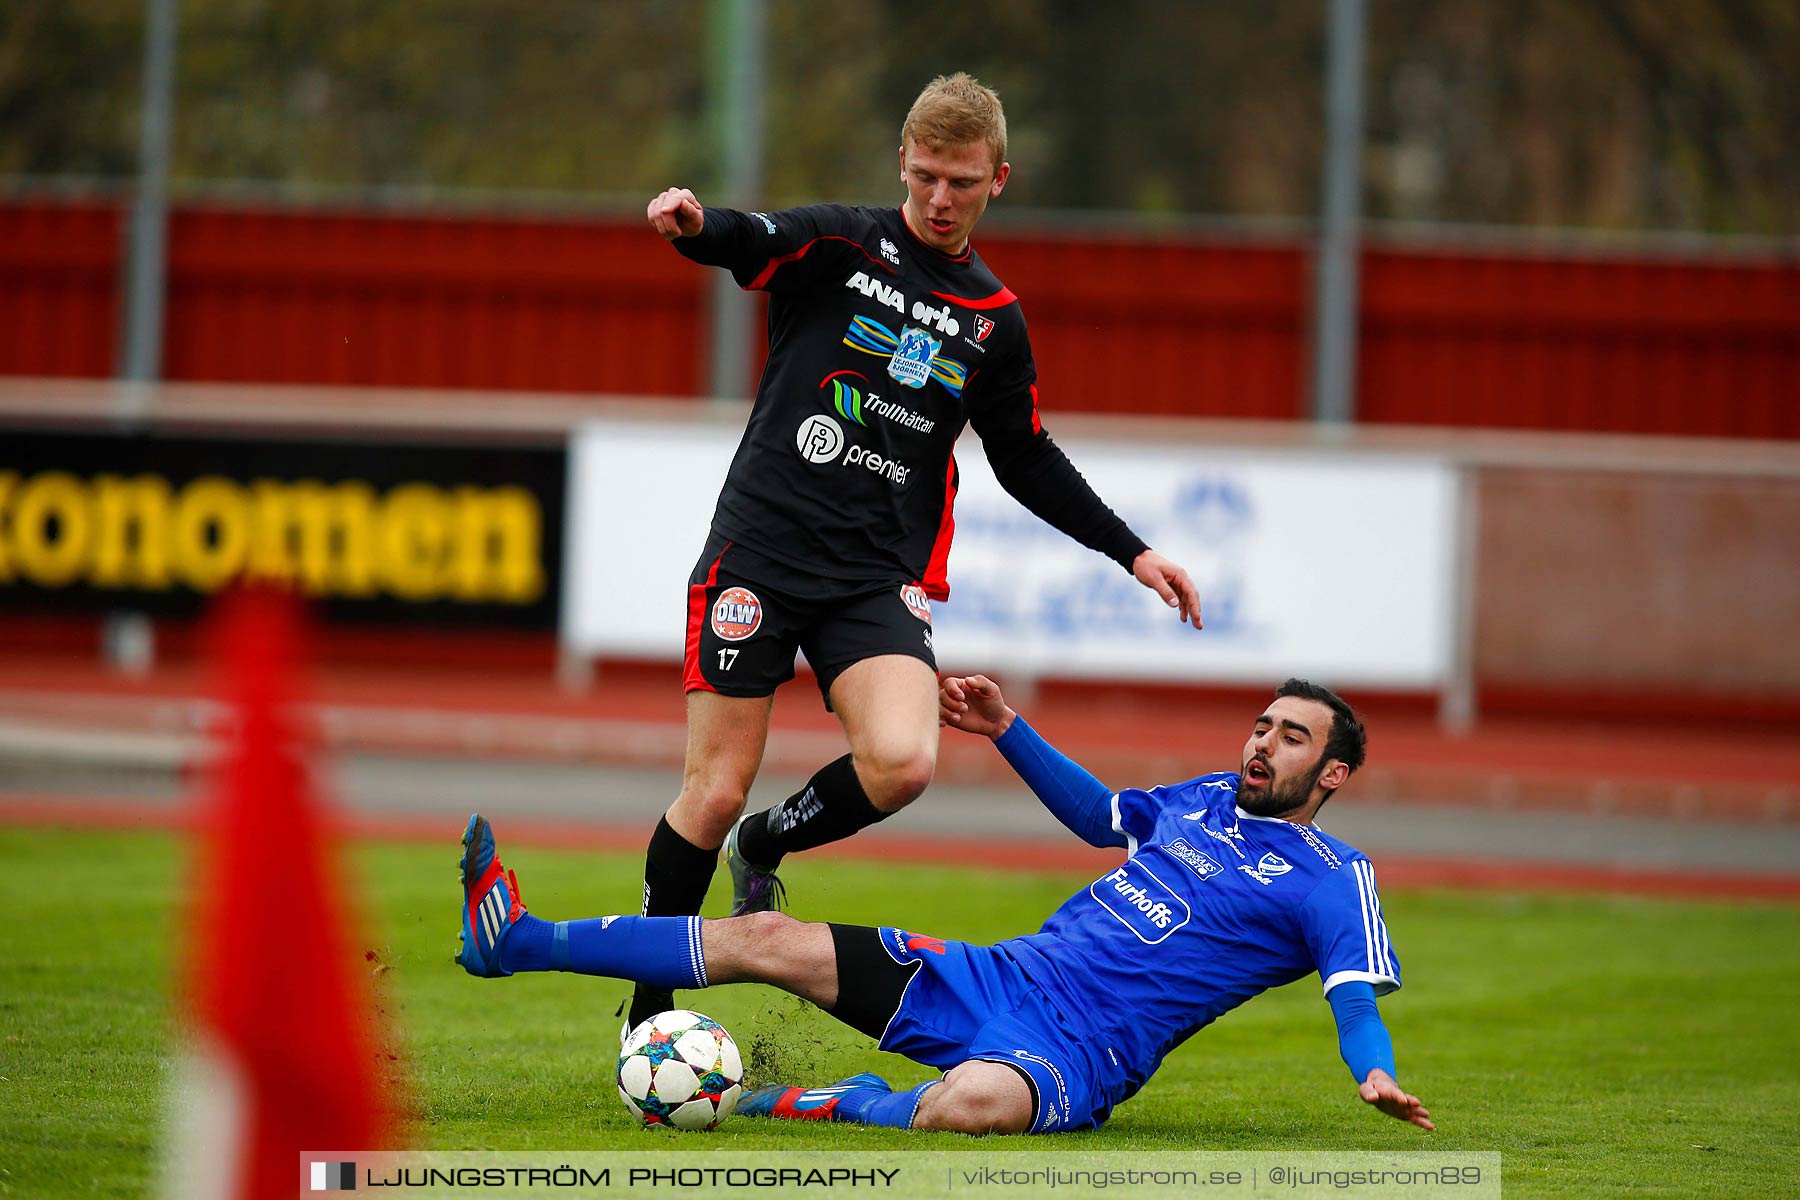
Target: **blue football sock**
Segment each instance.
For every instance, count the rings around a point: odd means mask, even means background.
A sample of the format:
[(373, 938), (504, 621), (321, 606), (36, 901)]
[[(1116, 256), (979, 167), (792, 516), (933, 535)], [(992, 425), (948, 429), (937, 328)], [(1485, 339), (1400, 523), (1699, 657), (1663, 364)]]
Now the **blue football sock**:
[(942, 1080), (931, 1080), (908, 1091), (898, 1092), (872, 1086), (854, 1088), (842, 1094), (831, 1115), (833, 1122), (843, 1121), (896, 1128), (910, 1128), (922, 1097), (927, 1090), (938, 1085)]
[(701, 943), (701, 918), (694, 916), (670, 917), (617, 916), (552, 923), (524, 913), (518, 918), (502, 945), (501, 966), (511, 973), (554, 970), (627, 979), (663, 989), (707, 987)]
[(523, 913), (516, 919), (500, 944), (501, 967), (512, 973), (551, 970), (550, 955), (554, 926), (551, 922)]

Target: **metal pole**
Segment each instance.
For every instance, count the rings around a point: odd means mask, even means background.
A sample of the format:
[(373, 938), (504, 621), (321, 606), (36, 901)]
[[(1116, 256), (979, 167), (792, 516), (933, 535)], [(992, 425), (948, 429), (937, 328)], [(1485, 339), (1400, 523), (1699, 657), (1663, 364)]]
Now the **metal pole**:
[(1439, 695), (1439, 727), (1452, 734), (1468, 734), (1478, 717), (1475, 672), (1480, 532), (1480, 494), (1481, 468), (1466, 460), (1456, 467), (1455, 534), (1455, 559), (1450, 618), (1449, 674)]
[(1326, 90), (1326, 130), (1321, 225), (1317, 250), (1312, 402), (1314, 420), (1345, 425), (1355, 419), (1355, 394), (1359, 231), (1366, 19), (1365, 0), (1330, 0)]
[(165, 285), (169, 162), (173, 113), (173, 81), (179, 0), (146, 0), (146, 42), (141, 96), (140, 169), (130, 222), (124, 343), (120, 374), (127, 381), (149, 385), (160, 379)]
[[(160, 378), (166, 272), (168, 184), (173, 108), (173, 87), (179, 0), (146, 0), (146, 37), (140, 107), (140, 167), (130, 220), (125, 305), (119, 375), (122, 381), (114, 414), (121, 428), (134, 429), (149, 412), (151, 392)], [(117, 611), (107, 614), (102, 631), (103, 654), (110, 665), (131, 674), (145, 674), (154, 663), (154, 629), (148, 617), (139, 612)]]
[[(711, 44), (710, 105), (720, 164), (719, 189), (713, 202), (741, 209), (756, 204), (762, 188), (764, 149), (764, 98), (767, 52), (767, 0), (714, 0)], [(753, 307), (727, 272), (715, 272), (710, 299), (710, 394), (721, 401), (735, 401), (750, 396), (754, 386), (750, 371)]]

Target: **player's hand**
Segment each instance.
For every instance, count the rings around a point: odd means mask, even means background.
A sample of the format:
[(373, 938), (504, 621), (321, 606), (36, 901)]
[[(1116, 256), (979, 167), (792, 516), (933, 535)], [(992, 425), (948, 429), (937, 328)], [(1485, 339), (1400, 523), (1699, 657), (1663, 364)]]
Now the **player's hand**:
[(1403, 1091), (1392, 1077), (1380, 1068), (1373, 1068), (1359, 1088), (1360, 1096), (1365, 1103), (1373, 1105), (1391, 1117), (1411, 1123), (1427, 1131), (1435, 1129), (1429, 1114), (1418, 1098)]
[(1137, 556), (1132, 565), (1133, 574), (1139, 582), (1157, 592), (1169, 606), (1178, 608), (1180, 619), (1198, 629), (1202, 627), (1200, 599), (1197, 587), (1185, 569), (1154, 550), (1146, 549)]
[(980, 674), (966, 677), (947, 677), (940, 682), (940, 725), (946, 725), (991, 738), (997, 738), (1008, 729), (1017, 714), (1006, 705), (998, 685), (987, 677)]
[(671, 240), (681, 237), (695, 236), (701, 232), (704, 222), (704, 210), (692, 191), (685, 188), (669, 188), (649, 202), (646, 215), (652, 227), (666, 239)]

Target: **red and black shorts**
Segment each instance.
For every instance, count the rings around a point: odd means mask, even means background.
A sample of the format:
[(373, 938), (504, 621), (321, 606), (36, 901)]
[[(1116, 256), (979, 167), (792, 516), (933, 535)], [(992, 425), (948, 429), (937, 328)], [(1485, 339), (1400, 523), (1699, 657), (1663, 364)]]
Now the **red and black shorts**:
[(806, 574), (763, 557), (714, 532), (709, 538), (689, 581), (684, 670), (684, 688), (740, 697), (766, 696), (795, 675), (795, 651), (803, 652), (829, 708), (830, 688), (840, 674), (858, 661), (884, 655), (905, 655), (919, 659), (936, 671), (929, 602), (918, 583), (848, 583)]

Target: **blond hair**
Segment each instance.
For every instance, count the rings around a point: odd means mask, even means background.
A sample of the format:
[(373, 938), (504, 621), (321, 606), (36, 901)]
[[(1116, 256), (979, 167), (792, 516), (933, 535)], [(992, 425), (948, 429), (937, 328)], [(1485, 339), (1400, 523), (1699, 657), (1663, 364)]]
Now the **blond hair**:
[(906, 116), (902, 129), (902, 148), (915, 141), (933, 151), (978, 142), (986, 142), (996, 169), (1006, 158), (1007, 136), (1004, 112), (998, 95), (966, 73), (958, 72), (952, 75), (935, 77), (920, 93)]

